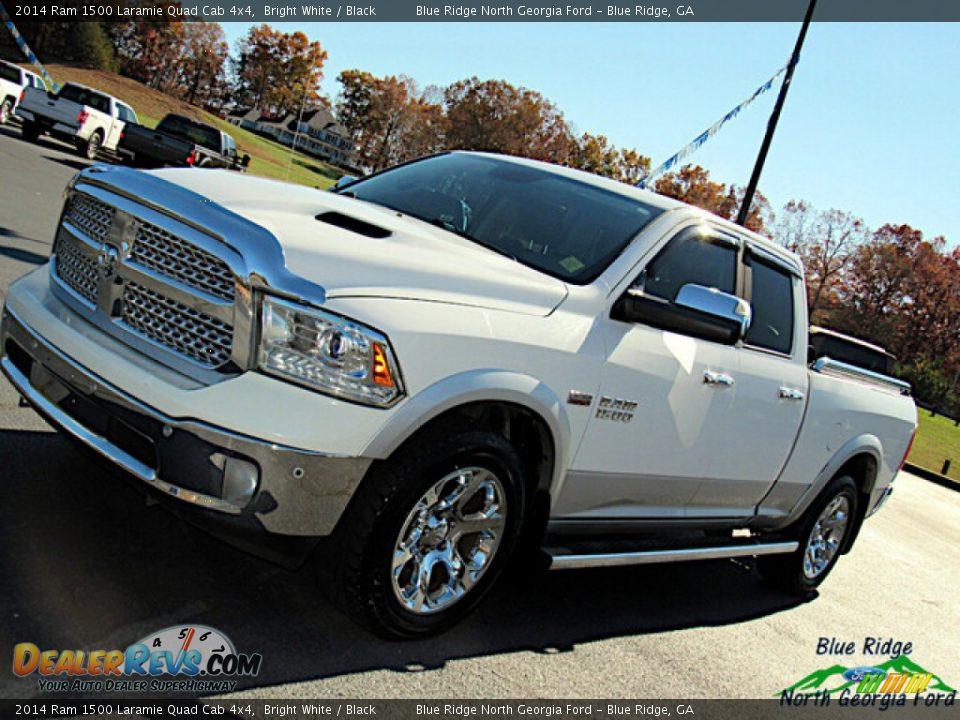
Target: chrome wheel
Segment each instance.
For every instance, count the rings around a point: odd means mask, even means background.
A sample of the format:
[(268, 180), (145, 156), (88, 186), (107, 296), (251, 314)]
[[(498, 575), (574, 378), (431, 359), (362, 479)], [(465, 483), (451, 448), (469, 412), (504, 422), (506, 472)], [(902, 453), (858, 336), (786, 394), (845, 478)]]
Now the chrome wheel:
[(850, 508), (850, 499), (845, 495), (838, 495), (827, 504), (811, 530), (804, 554), (803, 571), (806, 578), (812, 580), (820, 576), (828, 567), (839, 550), (849, 524)]
[(0, 106), (0, 125), (7, 124), (9, 121), (12, 113), (11, 112), (12, 109), (9, 101), (4, 101)]
[(430, 614), (449, 608), (468, 594), (490, 567), (503, 536), (506, 522), (506, 494), (501, 481), (490, 469), (474, 466), (452, 471), (425, 492), (408, 515), (396, 540), (391, 566), (391, 578), (394, 595), (406, 609), (417, 614)]

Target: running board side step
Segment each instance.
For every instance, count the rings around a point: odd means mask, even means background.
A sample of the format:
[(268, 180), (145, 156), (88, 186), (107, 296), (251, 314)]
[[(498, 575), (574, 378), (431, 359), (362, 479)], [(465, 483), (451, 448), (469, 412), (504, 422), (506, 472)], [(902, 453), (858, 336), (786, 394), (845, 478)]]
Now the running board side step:
[(672, 562), (731, 558), (790, 553), (798, 549), (799, 543), (795, 541), (784, 542), (749, 544), (695, 548), (588, 554), (565, 554), (558, 550), (549, 548), (545, 549), (551, 559), (550, 570), (574, 569), (594, 567), (611, 567)]

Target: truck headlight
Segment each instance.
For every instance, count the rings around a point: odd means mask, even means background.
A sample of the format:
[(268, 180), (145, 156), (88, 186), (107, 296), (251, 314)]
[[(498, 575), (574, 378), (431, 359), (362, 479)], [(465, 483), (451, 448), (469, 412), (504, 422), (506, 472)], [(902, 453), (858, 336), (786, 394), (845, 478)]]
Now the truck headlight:
[(266, 296), (262, 303), (260, 344), (257, 363), (263, 371), (340, 398), (375, 406), (387, 407), (402, 394), (399, 372), (387, 339), (381, 333), (346, 318), (321, 310)]

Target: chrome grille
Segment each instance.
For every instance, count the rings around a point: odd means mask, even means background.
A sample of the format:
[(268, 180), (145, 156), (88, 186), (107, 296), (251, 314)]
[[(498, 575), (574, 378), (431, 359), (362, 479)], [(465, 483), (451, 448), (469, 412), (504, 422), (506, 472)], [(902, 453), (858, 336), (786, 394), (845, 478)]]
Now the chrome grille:
[(217, 297), (230, 301), (234, 300), (234, 283), (233, 274), (225, 262), (151, 223), (138, 222), (130, 260), (166, 276), (177, 280), (192, 288), (201, 290)]
[(108, 205), (83, 194), (73, 194), (64, 218), (96, 242), (101, 243), (106, 239), (112, 225), (115, 215), (115, 209)]
[(122, 297), (122, 322), (132, 329), (152, 340), (170, 348), (210, 368), (218, 368), (230, 359), (233, 327), (206, 314), (165, 297), (134, 282), (128, 282), (124, 287)]
[(61, 232), (55, 244), (54, 250), (55, 258), (55, 271), (57, 275), (63, 282), (91, 304), (96, 304), (99, 279), (96, 262), (93, 258), (81, 253), (76, 246), (76, 241)]

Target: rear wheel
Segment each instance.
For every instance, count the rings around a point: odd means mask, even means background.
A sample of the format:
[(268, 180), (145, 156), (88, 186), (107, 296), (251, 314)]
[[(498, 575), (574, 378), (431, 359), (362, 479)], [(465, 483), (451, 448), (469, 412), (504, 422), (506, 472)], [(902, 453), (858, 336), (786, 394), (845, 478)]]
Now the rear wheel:
[(5, 98), (0, 105), (0, 125), (6, 124), (11, 120), (13, 112), (13, 101), (9, 98)]
[(382, 635), (396, 638), (421, 636), (440, 632), (466, 616), (496, 582), (516, 542), (524, 509), (524, 486), (520, 458), (506, 439), (491, 431), (466, 424), (457, 428), (446, 427), (443, 433), (429, 432), (371, 470), (337, 532), (336, 549), (328, 585), (335, 601), (356, 621)]
[(23, 139), (29, 142), (36, 142), (40, 135), (40, 129), (36, 124), (30, 121), (24, 121), (21, 130), (21, 134)]
[(78, 141), (77, 147), (80, 154), (89, 160), (95, 160), (102, 146), (103, 137), (100, 131), (95, 131), (87, 141)]
[(758, 568), (766, 580), (778, 588), (796, 594), (805, 595), (813, 592), (834, 567), (855, 525), (854, 521), (858, 507), (858, 493), (856, 484), (850, 476), (841, 476), (832, 480), (798, 525), (796, 538), (799, 542), (799, 549), (789, 555), (761, 556), (758, 560)]

